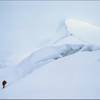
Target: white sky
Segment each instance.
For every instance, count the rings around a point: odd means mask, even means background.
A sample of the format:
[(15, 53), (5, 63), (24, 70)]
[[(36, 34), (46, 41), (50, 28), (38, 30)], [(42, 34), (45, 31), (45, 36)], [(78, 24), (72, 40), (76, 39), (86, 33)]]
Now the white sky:
[(74, 18), (89, 22), (90, 23), (100, 26), (100, 2), (98, 1), (4, 1), (6, 2), (0, 1), (0, 63), (6, 63), (13, 64), (15, 63), (34, 50), (34, 48), (38, 47), (43, 46), (46, 44), (50, 43), (50, 41), (54, 40), (64, 35), (65, 35), (66, 31), (62, 31), (63, 24), (66, 18), (67, 19)]

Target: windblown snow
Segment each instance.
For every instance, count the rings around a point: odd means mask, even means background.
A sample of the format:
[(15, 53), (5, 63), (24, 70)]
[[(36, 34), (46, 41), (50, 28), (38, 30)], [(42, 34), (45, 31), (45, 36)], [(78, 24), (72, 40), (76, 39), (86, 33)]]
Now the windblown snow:
[[(2, 85), (0, 85), (0, 99), (22, 99), (30, 98), (37, 99), (41, 98), (52, 99), (57, 99), (62, 98), (60, 99), (69, 98), (100, 98), (100, 82), (99, 78), (100, 72), (100, 45), (88, 43), (78, 38), (78, 40), (72, 33), (72, 35), (65, 37), (64, 37), (53, 43), (47, 46), (42, 47), (33, 52), (32, 54), (28, 56), (15, 66), (0, 68), (0, 80), (7, 80), (8, 83), (5, 89), (2, 89)], [(9, 73), (7, 74), (4, 73)]]
[(28, 98), (36, 98), (34, 99), (41, 98), (47, 98), (51, 99), (58, 98), (64, 99), (65, 98), (100, 98), (99, 91), (100, 93), (100, 82), (99, 78), (100, 70), (100, 50), (96, 51), (88, 52), (80, 52), (73, 55), (67, 56), (45, 65), (42, 67), (32, 72), (31, 74), (15, 83), (10, 86), (6, 87), (5, 89), (1, 91), (0, 96), (2, 98), (10, 98), (8, 99), (14, 98), (19, 98), (23, 99)]

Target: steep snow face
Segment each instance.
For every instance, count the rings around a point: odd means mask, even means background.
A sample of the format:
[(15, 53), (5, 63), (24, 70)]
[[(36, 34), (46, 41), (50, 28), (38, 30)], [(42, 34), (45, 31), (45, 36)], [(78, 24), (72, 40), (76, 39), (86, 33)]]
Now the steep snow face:
[[(36, 69), (43, 66), (44, 65), (58, 59), (68, 55), (70, 55), (80, 50), (83, 46), (84, 45), (78, 45), (80, 44), (76, 45), (64, 44), (65, 45), (54, 46), (50, 46), (42, 48), (32, 53), (31, 55), (27, 57), (21, 62), (16, 66), (4, 68), (5, 69), (0, 70), (0, 80), (4, 80), (4, 79), (8, 81), (8, 84), (11, 84), (16, 81), (26, 76), (32, 72)], [(7, 73), (9, 74), (4, 74)]]
[(68, 31), (70, 32), (76, 37), (79, 39), (89, 43), (98, 44), (100, 44), (100, 27), (99, 27), (95, 25), (90, 24), (86, 22), (74, 19), (69, 19), (71, 20), (66, 20), (66, 23), (65, 21)]
[[(75, 38), (70, 36), (68, 39), (66, 38), (63, 39), (58, 41), (58, 42), (50, 46), (48, 46), (41, 48), (36, 51), (34, 51), (31, 55), (27, 57), (23, 60), (16, 66), (8, 67), (0, 70), (0, 80), (4, 80), (4, 79), (8, 81), (8, 85), (13, 84), (13, 82), (15, 82), (20, 79), (28, 75), (38, 68), (39, 68), (51, 62), (53, 62), (58, 59), (64, 57), (75, 53), (80, 51), (81, 52), (89, 51), (89, 52), (91, 51), (100, 50), (100, 46), (92, 45), (84, 43), (79, 40), (78, 40)], [(4, 74), (7, 73), (9, 74)], [(66, 44), (65, 42), (66, 40)]]
[(51, 63), (47, 64), (39, 69), (34, 71), (34, 72), (16, 83), (10, 86), (9, 86), (0, 92), (0, 98), (5, 99), (3, 98), (16, 99), (25, 99), (29, 98), (33, 99), (40, 98), (45, 99), (43, 98), (50, 99), (54, 99), (54, 98), (58, 99), (59, 98), (64, 99), (81, 98), (79, 99), (92, 98), (92, 99), (95, 98), (95, 99), (100, 98), (100, 94), (99, 96), (100, 90), (100, 78), (99, 80), (100, 72), (100, 49), (99, 51), (89, 52), (80, 52), (73, 55), (62, 58), (55, 61)]
[(40, 67), (52, 61), (56, 60), (60, 58), (74, 53), (80, 50), (83, 46), (84, 45), (75, 45), (65, 44), (67, 45), (55, 46), (51, 46), (39, 49), (39, 50), (35, 52), (24, 60), (19, 64), (16, 66), (16, 72), (18, 77), (23, 77), (27, 75), (28, 73), (32, 73), (31, 72), (39, 67)]

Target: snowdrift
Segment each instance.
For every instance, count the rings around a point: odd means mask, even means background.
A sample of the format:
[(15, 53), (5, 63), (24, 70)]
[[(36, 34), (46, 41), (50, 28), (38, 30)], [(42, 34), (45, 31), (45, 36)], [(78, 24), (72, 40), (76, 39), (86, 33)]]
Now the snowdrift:
[(48, 64), (47, 64), (40, 68), (36, 70), (32, 73), (26, 77), (14, 84), (6, 88), (2, 91), (1, 90), (2, 95), (0, 95), (0, 98), (15, 99), (37, 99), (41, 98), (44, 99), (68, 99), (77, 98), (84, 99), (91, 98), (91, 99), (95, 98), (100, 98), (100, 94), (99, 96), (100, 90), (100, 78), (99, 80), (100, 72), (100, 50), (96, 51), (90, 52), (80, 52), (73, 55), (68, 56), (57, 60)]
[[(37, 69), (40, 68), (46, 64), (51, 63), (49, 62), (54, 62), (54, 61), (66, 56), (72, 55), (73, 54), (79, 52), (89, 51), (89, 52), (93, 51), (100, 50), (100, 46), (98, 45), (92, 45), (84, 43), (78, 40), (72, 36), (68, 37), (70, 38), (64, 38), (58, 42), (50, 46), (48, 46), (41, 48), (34, 52), (29, 56), (24, 59), (16, 66), (4, 68), (0, 70), (0, 80), (3, 80), (4, 79), (8, 81), (8, 86), (18, 81), (18, 80), (23, 78), (30, 74)], [(9, 74), (4, 74), (7, 73)]]
[(16, 66), (16, 72), (18, 77), (23, 77), (30, 73), (34, 70), (37, 69), (37, 68), (42, 66), (53, 61), (63, 57), (74, 53), (80, 50), (83, 46), (84, 45), (76, 45), (64, 44), (66, 45), (54, 46), (50, 46), (43, 48), (40, 49), (35, 52), (25, 59), (19, 64)]
[(1, 91), (0, 94), (0, 99), (27, 99), (25, 98), (36, 99), (42, 98), (45, 99), (59, 99), (68, 98), (66, 99), (73, 98), (100, 98), (99, 94), (100, 90), (99, 91), (100, 85), (99, 87), (100, 82), (99, 78), (100, 68), (99, 69), (100, 63), (100, 56), (99, 58), (100, 52), (100, 48), (99, 31), (100, 31), (99, 27), (90, 24), (77, 20), (69, 20), (69, 22), (65, 22), (68, 28), (69, 33), (72, 33), (72, 37), (71, 34), (67, 37), (61, 37), (57, 40), (54, 39), (52, 42), (44, 47), (42, 47), (35, 51), (30, 55), (25, 58), (19, 63), (15, 66), (0, 68), (0, 80), (7, 80), (8, 83), (6, 88), (3, 90), (0, 84)]

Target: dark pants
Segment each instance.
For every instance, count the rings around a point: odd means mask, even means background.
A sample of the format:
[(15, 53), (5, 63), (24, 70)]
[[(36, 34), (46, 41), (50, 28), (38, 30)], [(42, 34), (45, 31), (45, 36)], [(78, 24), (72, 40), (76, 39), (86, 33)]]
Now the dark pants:
[(3, 85), (3, 88), (5, 88), (5, 85)]

